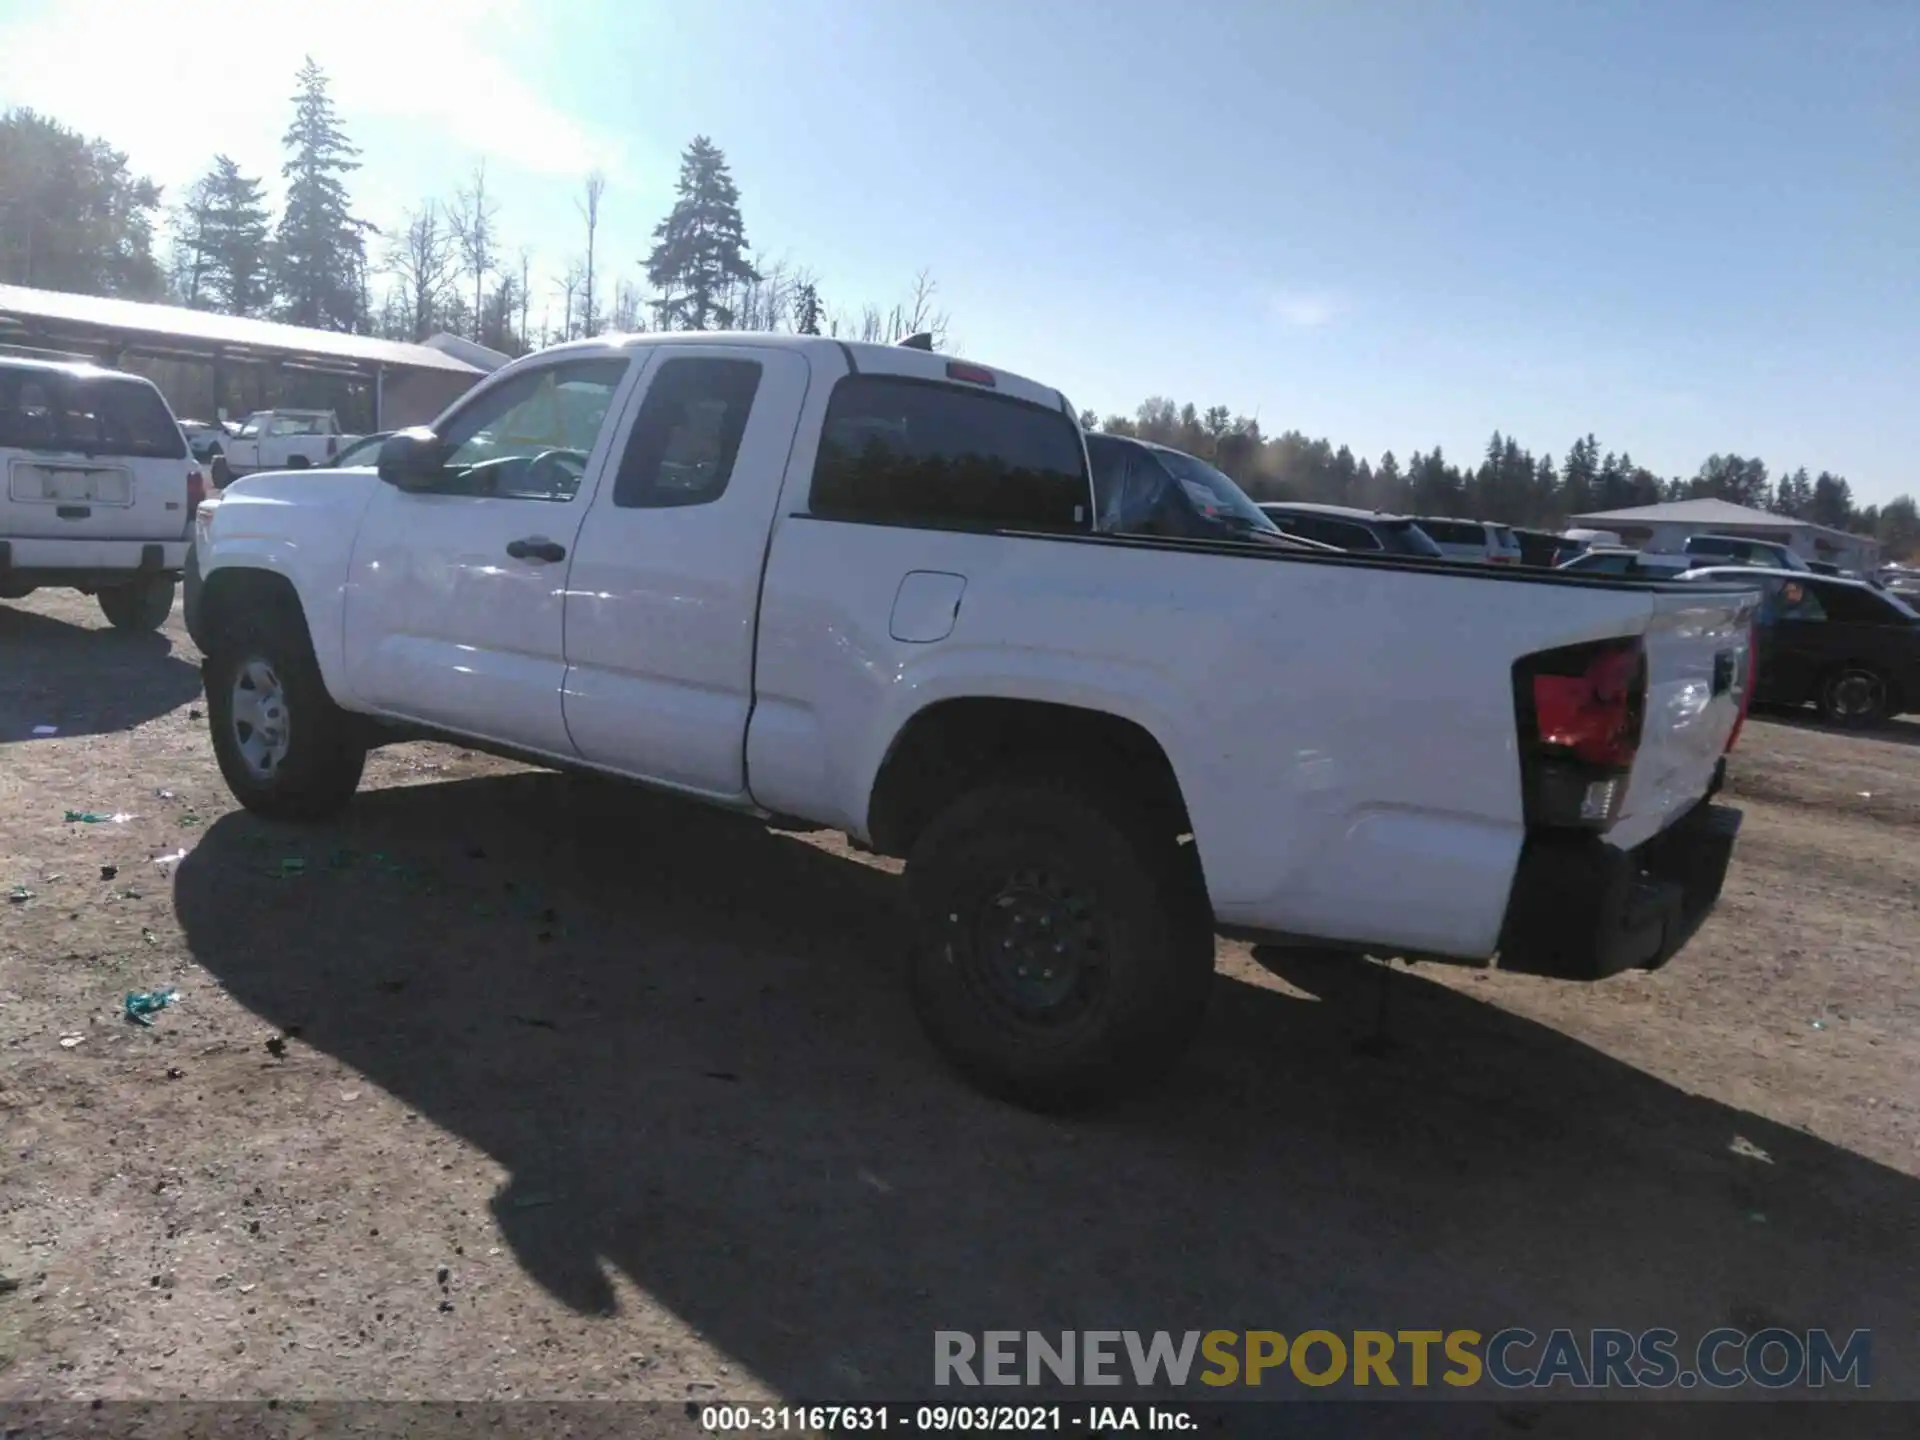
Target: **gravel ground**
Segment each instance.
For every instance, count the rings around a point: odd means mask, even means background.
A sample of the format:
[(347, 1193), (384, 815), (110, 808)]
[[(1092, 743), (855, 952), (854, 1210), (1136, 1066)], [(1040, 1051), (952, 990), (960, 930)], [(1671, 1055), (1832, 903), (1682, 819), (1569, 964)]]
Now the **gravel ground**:
[[(1109, 1116), (1061, 1124), (987, 1103), (945, 1075), (920, 1038), (895, 973), (903, 940), (894, 875), (835, 842), (431, 745), (381, 751), (348, 818), (320, 829), (273, 826), (236, 811), (211, 762), (194, 653), (175, 616), (164, 637), (110, 633), (89, 600), (54, 592), (0, 607), (0, 888), (32, 892), (0, 914), (0, 1277), (0, 1398), (744, 1399), (801, 1395), (853, 1403), (925, 1392), (936, 1328), (1376, 1328), (1873, 1326), (1877, 1391), (1920, 1398), (1920, 987), (1914, 978), (1920, 862), (1920, 725), (1864, 739), (1771, 720), (1749, 725), (1729, 785), (1748, 820), (1720, 911), (1668, 970), (1583, 987), (1475, 971), (1260, 957), (1226, 944), (1204, 1042), (1166, 1091)], [(126, 991), (178, 988), (149, 1029), (122, 1019)], [(1389, 1047), (1364, 1045), (1385, 986)]]

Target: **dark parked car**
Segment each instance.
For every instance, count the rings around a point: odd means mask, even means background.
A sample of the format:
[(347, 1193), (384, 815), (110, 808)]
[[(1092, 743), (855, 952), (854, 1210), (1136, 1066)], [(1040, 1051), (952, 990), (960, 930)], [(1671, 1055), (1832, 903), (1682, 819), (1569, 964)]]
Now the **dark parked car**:
[(1439, 546), (1409, 517), (1350, 507), (1294, 502), (1265, 502), (1259, 507), (1284, 533), (1358, 553), (1380, 553), (1429, 559), (1445, 558)]
[(1687, 537), (1682, 550), (1700, 565), (1750, 564), (1768, 568), (1811, 573), (1809, 564), (1784, 544), (1741, 536), (1701, 534)]
[(1792, 705), (1815, 704), (1828, 722), (1855, 727), (1871, 726), (1920, 706), (1920, 613), (1899, 599), (1858, 581), (1748, 566), (1714, 566), (1688, 572), (1685, 581), (1746, 584), (1760, 591), (1758, 683), (1754, 698), (1761, 703)]
[(1098, 508), (1097, 528), (1109, 533), (1196, 539), (1252, 540), (1305, 549), (1277, 527), (1229, 476), (1191, 455), (1149, 442), (1104, 433), (1086, 436)]

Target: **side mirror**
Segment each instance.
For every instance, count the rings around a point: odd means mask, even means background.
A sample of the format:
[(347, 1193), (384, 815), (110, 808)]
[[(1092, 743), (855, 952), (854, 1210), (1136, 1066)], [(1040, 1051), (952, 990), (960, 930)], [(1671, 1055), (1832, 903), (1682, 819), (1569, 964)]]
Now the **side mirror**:
[(418, 427), (397, 432), (382, 443), (378, 458), (378, 473), (381, 480), (403, 491), (420, 491), (435, 488), (444, 477), (446, 449), (444, 442), (428, 427)]

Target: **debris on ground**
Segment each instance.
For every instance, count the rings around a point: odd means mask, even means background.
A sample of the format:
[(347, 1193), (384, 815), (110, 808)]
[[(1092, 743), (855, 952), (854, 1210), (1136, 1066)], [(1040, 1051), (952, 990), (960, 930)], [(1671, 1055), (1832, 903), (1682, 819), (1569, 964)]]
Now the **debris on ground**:
[(1772, 1163), (1771, 1158), (1767, 1151), (1742, 1136), (1736, 1135), (1729, 1146), (1730, 1153), (1765, 1163)]
[(189, 721), (198, 721), (203, 717), (200, 708), (194, 707), (189, 709), (187, 717)]
[(283, 1036), (276, 1035), (268, 1038), (265, 1044), (266, 1049), (276, 1058), (284, 1058), (286, 1053), (286, 1042)]
[(118, 871), (118, 866), (110, 864), (103, 864), (100, 868), (100, 878), (103, 880), (111, 880), (117, 877)]
[(9, 902), (15, 904), (23, 904), (35, 897), (36, 892), (21, 884), (15, 884), (9, 892)]
[(59, 1042), (60, 1046), (65, 1049), (72, 1049), (83, 1043), (86, 1037), (83, 1032), (70, 1032), (61, 1036)]
[(175, 792), (166, 788), (158, 788), (155, 792), (156, 797), (165, 800), (170, 800), (175, 798)]
[(152, 863), (164, 865), (180, 861), (186, 857), (188, 852), (184, 847), (172, 853), (154, 858)]
[(305, 860), (293, 857), (287, 857), (282, 859), (277, 873), (283, 878), (287, 878), (299, 876), (305, 873)]
[(103, 823), (124, 823), (139, 817), (125, 812), (118, 812), (110, 815), (87, 811), (78, 811), (69, 809), (64, 812), (64, 822), (71, 823), (98, 824)]
[(133, 991), (126, 994), (123, 1011), (128, 1020), (143, 1026), (152, 1026), (151, 1016), (166, 1008), (177, 1001), (177, 992), (168, 986), (150, 991)]

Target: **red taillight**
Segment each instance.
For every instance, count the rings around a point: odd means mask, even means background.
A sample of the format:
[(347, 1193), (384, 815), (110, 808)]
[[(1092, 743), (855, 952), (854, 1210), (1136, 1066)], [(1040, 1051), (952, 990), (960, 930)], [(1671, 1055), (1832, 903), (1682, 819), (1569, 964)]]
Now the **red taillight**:
[(189, 470), (187, 480), (188, 510), (190, 514), (196, 512), (201, 502), (206, 498), (207, 492), (206, 480), (202, 471), (196, 467)]
[(1595, 653), (1578, 674), (1535, 674), (1532, 685), (1538, 743), (1570, 752), (1575, 759), (1598, 766), (1629, 766), (1639, 745), (1645, 686), (1644, 654), (1639, 639)]
[(957, 361), (950, 361), (945, 368), (948, 378), (989, 387), (997, 387), (997, 381), (993, 371), (984, 367)]
[(1748, 656), (1738, 712), (1727, 742), (1724, 753), (1731, 753), (1738, 741), (1756, 689), (1759, 655), (1757, 623), (1750, 622)]

